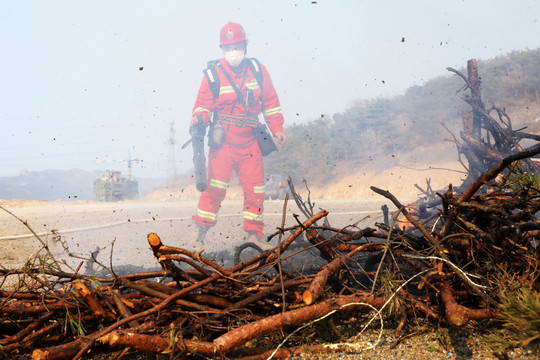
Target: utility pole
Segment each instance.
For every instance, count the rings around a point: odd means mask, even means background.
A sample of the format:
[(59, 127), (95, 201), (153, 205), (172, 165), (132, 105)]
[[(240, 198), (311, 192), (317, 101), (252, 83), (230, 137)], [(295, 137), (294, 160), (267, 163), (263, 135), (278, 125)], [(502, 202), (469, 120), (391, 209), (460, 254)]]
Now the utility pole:
[(168, 165), (168, 180), (169, 182), (174, 180), (177, 176), (176, 163), (175, 157), (176, 145), (174, 123), (172, 122), (170, 123), (169, 136), (169, 142)]

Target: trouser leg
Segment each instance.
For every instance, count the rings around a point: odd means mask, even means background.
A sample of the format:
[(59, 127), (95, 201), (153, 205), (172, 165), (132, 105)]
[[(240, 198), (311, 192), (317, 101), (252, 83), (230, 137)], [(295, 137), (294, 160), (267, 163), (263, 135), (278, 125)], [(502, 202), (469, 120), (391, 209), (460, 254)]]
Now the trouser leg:
[(219, 210), (222, 202), (226, 196), (226, 192), (228, 187), (233, 166), (232, 154), (232, 150), (230, 146), (224, 145), (220, 150), (210, 149), (209, 154), (208, 177), (208, 187), (206, 191), (202, 192), (199, 200), (197, 212), (192, 218), (196, 223), (202, 226), (209, 227), (216, 224)]
[(264, 186), (264, 175), (263, 160), (257, 142), (253, 141), (251, 145), (246, 150), (238, 159), (238, 176), (243, 190), (244, 196), (243, 214), (244, 220), (244, 230), (250, 232), (256, 232), (259, 238), (263, 236), (264, 223), (263, 218)]

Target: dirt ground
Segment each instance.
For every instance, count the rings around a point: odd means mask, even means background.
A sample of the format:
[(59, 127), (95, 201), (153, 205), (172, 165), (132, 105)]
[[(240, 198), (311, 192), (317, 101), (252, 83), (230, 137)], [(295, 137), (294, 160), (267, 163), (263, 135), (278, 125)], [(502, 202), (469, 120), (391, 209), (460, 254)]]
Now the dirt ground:
[[(401, 166), (379, 171), (368, 169), (361, 169), (353, 175), (348, 175), (325, 185), (314, 186), (308, 181), (311, 199), (345, 199), (370, 200), (381, 198), (369, 188), (375, 186), (389, 191), (401, 201), (417, 198), (421, 193), (415, 184), (426, 190), (428, 180), (432, 189), (437, 190), (446, 190), (449, 184), (457, 185), (461, 183), (464, 176), (463, 167), (456, 162), (445, 162), (436, 164)], [(156, 190), (146, 195), (142, 200), (151, 201), (173, 201), (183, 199), (197, 200), (199, 195), (193, 184), (180, 188), (164, 188)], [(227, 200), (242, 200), (242, 194), (239, 186), (231, 186), (227, 192)], [(307, 193), (305, 185), (301, 183), (295, 185), (297, 191), (306, 199)]]
[[(358, 351), (354, 353), (345, 352), (319, 355), (302, 355), (294, 359), (412, 359), (416, 360), (431, 359), (498, 359), (481, 338), (482, 327), (478, 324), (464, 329), (441, 329), (435, 324), (420, 324), (410, 328), (405, 338), (399, 341), (391, 323), (387, 323), (378, 344), (374, 349)], [(462, 174), (447, 169), (460, 169), (453, 165), (444, 164), (435, 168), (413, 169), (400, 167), (379, 173), (368, 172), (348, 177), (323, 188), (311, 189), (311, 198), (316, 201), (323, 199), (339, 202), (355, 200), (359, 203), (381, 199), (368, 188), (372, 185), (391, 191), (400, 201), (405, 202), (418, 197), (419, 191), (413, 184), (425, 188), (426, 179), (431, 179), (431, 188), (445, 190), (449, 183), (459, 184)], [(1, 238), (23, 234), (27, 234), (29, 230), (19, 221), (14, 221), (12, 216), (3, 211), (0, 217), (0, 242), (2, 249), (0, 256), (0, 266), (7, 268), (14, 268), (19, 266), (42, 245), (35, 237), (7, 239)], [(62, 217), (68, 218), (73, 205), (91, 208), (96, 203), (81, 201), (67, 204), (54, 202), (34, 201), (0, 200), (0, 206), (16, 215), (21, 213), (28, 217), (33, 212), (42, 214), (36, 217), (40, 221), (33, 221), (34, 230), (38, 233), (49, 231), (65, 224), (57, 218), (46, 217), (52, 207), (64, 210)], [(157, 190), (143, 198), (137, 203), (175, 203), (193, 201), (199, 196), (191, 187), (184, 189), (163, 189)], [(121, 221), (120, 211), (108, 213), (86, 212), (81, 221), (85, 222), (93, 216), (95, 222)], [(355, 339), (355, 344), (367, 347), (376, 343), (379, 335), (378, 329), (371, 329)], [(538, 355), (516, 348), (506, 354), (508, 359), (537, 359)], [(230, 189), (226, 202), (238, 202), (241, 195), (239, 189)], [(146, 359), (145, 356), (131, 354), (128, 358)], [(343, 215), (345, 221), (353, 220), (352, 215)], [(42, 241), (51, 241), (50, 236), (43, 236)], [(277, 210), (282, 203), (277, 203), (273, 205)], [(340, 217), (339, 207), (333, 209)], [(155, 218), (154, 212), (148, 216)], [(29, 220), (22, 217), (23, 222)]]
[[(307, 353), (291, 356), (288, 360), (373, 360), (388, 359), (411, 360), (446, 360), (450, 359), (463, 360), (537, 360), (540, 355), (529, 350), (513, 349), (502, 354), (495, 355), (485, 343), (481, 336), (483, 332), (482, 328), (448, 329), (438, 329), (432, 324), (424, 324), (420, 322), (401, 337), (398, 337), (392, 324), (383, 329), (373, 328), (355, 335), (353, 339), (343, 339), (343, 341), (334, 341), (333, 344), (340, 344), (344, 346), (349, 346), (350, 350), (316, 354), (309, 353), (309, 345), (306, 345)], [(130, 352), (122, 359), (131, 360), (156, 360), (156, 355), (143, 354)], [(85, 359), (111, 360), (116, 358), (121, 351), (116, 351), (96, 357), (89, 356)], [(198, 359), (208, 359), (203, 356)]]

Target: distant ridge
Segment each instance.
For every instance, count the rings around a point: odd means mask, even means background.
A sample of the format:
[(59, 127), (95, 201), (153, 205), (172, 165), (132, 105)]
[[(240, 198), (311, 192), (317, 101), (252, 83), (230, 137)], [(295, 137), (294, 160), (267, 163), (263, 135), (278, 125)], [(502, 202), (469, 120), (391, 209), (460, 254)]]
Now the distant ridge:
[(13, 199), (30, 200), (45, 200), (49, 201), (60, 200), (91, 200), (93, 197), (92, 182), (98, 176), (98, 172), (90, 172), (77, 169), (67, 170), (48, 170), (36, 172), (23, 169), (16, 176), (8, 177), (0, 177), (0, 198), (9, 200)]
[[(64, 201), (93, 200), (93, 181), (102, 175), (102, 171), (88, 171), (79, 169), (61, 170), (29, 171), (25, 169), (19, 172), (16, 176), (6, 177), (0, 177), (0, 199), (11, 200), (17, 199), (24, 200), (40, 200), (51, 201), (60, 200)], [(153, 189), (163, 184), (164, 180), (153, 180), (137, 179), (139, 182), (139, 194), (143, 195)]]

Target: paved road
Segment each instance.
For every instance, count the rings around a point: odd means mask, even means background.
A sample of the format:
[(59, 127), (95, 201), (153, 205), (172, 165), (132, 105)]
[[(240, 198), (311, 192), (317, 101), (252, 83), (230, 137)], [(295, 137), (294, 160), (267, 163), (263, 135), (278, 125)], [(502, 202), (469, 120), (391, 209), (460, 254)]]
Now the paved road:
[[(15, 208), (9, 209), (16, 215), (27, 222), (35, 232), (42, 234), (45, 239), (52, 239), (46, 233), (53, 229), (57, 230), (68, 246), (71, 253), (87, 258), (98, 245), (101, 249), (100, 260), (108, 262), (111, 252), (113, 263), (118, 266), (130, 264), (149, 268), (156, 267), (156, 262), (149, 248), (146, 238), (148, 233), (155, 232), (160, 236), (164, 244), (181, 247), (189, 242), (193, 226), (191, 215), (196, 208), (196, 201), (179, 202), (129, 202), (107, 203), (49, 203), (44, 206)], [(370, 226), (376, 221), (382, 221), (381, 205), (385, 202), (393, 212), (393, 207), (386, 199), (369, 201), (331, 201), (319, 200), (315, 201), (315, 210), (323, 209), (328, 210), (330, 224), (335, 227), (343, 227), (354, 224), (361, 228)], [(242, 205), (240, 201), (224, 201), (219, 215), (218, 224), (210, 230), (207, 239), (209, 246), (207, 251), (219, 251), (233, 248), (243, 242), (244, 234), (242, 227), (241, 209)], [(0, 216), (0, 243), (4, 246), (16, 246), (17, 241), (25, 241), (30, 233), (26, 227), (7, 213), (3, 212)], [(283, 201), (266, 201), (265, 208), (266, 233), (270, 234), (281, 225), (283, 213)], [(285, 227), (297, 224), (292, 214), (299, 214), (301, 221), (306, 220), (293, 201), (289, 201), (287, 209)], [(59, 245), (51, 246), (54, 254), (66, 259), (73, 265), (81, 261), (66, 256), (66, 251)]]

